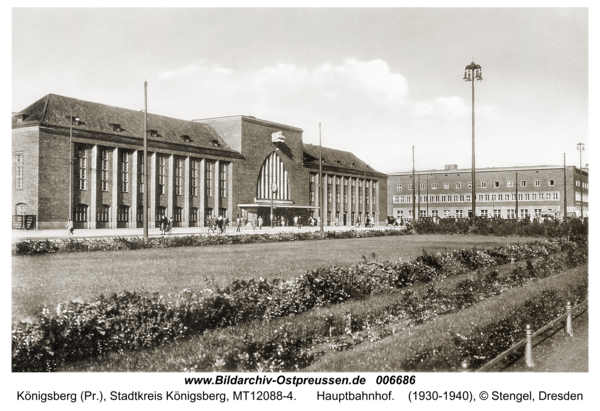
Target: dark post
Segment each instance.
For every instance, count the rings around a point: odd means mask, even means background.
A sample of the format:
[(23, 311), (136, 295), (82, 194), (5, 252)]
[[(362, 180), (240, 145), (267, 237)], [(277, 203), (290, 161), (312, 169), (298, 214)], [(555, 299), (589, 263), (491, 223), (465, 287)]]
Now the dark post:
[(148, 193), (149, 189), (148, 184), (148, 156), (147, 150), (148, 146), (147, 137), (147, 80), (144, 83), (144, 114), (143, 137), (143, 192), (143, 237), (146, 241), (148, 238)]
[(519, 184), (518, 179), (518, 172), (515, 173), (515, 178), (516, 196), (516, 205), (515, 214), (515, 218), (518, 222), (518, 195), (518, 188)]
[(323, 217), (324, 219), (323, 212), (323, 192), (322, 185), (323, 187), (322, 180), (322, 155), (321, 132), (321, 123), (319, 123), (319, 149), (320, 147), (319, 156), (319, 203), (320, 225), (320, 231), (323, 232)]
[(563, 221), (565, 221), (567, 217), (567, 183), (566, 162), (566, 153), (563, 153), (564, 166), (563, 171), (563, 175), (564, 183), (563, 181), (564, 186), (563, 191), (563, 200), (564, 206), (563, 204), (564, 209), (563, 214)]
[(413, 224), (416, 220), (415, 211), (415, 193), (416, 189), (415, 182), (415, 175), (414, 154), (414, 146), (412, 146), (412, 158), (413, 162), (412, 177), (412, 186), (413, 190), (412, 197), (412, 204)]
[(481, 66), (471, 62), (471, 65), (466, 66), (465, 70), (464, 81), (472, 81), (472, 215), (471, 224), (473, 225), (475, 220), (476, 202), (475, 175), (475, 126), (474, 101), (475, 97), (474, 88), (474, 84), (475, 80), (482, 81)]

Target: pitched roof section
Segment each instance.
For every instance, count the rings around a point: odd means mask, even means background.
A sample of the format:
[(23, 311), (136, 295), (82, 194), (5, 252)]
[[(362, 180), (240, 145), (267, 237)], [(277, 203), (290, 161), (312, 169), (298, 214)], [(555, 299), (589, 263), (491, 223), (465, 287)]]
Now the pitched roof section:
[[(538, 166), (526, 166), (498, 167), (476, 168), (476, 173), (493, 172), (518, 171), (546, 170), (549, 169), (562, 169), (564, 165), (540, 165)], [(446, 169), (440, 170), (436, 169), (424, 170), (415, 170), (415, 174), (450, 174), (471, 173), (472, 168), (463, 168), (459, 169)], [(412, 175), (412, 170), (399, 172), (393, 172), (388, 174), (389, 176)], [(566, 166), (570, 168), (574, 166)]]
[[(386, 177), (386, 174), (378, 172), (371, 167), (352, 153), (351, 152), (322, 147), (323, 168), (333, 168), (346, 170), (355, 174), (365, 172), (367, 169), (367, 173), (371, 175), (375, 174), (381, 177)], [(308, 144), (303, 144), (304, 158), (304, 164), (308, 165), (312, 164), (318, 166), (319, 162), (319, 146)]]
[[(70, 115), (81, 119), (81, 123), (73, 126), (74, 129), (143, 139), (143, 111), (138, 111), (51, 94), (49, 94), (13, 116), (13, 128), (37, 125), (56, 126), (68, 128)], [(159, 141), (212, 149), (220, 151), (234, 152), (210, 125), (148, 113), (147, 117), (148, 141)], [(27, 115), (20, 123), (16, 119), (23, 115)], [(150, 130), (156, 130), (156, 135), (152, 135)], [(121, 131), (115, 131), (116, 124)]]

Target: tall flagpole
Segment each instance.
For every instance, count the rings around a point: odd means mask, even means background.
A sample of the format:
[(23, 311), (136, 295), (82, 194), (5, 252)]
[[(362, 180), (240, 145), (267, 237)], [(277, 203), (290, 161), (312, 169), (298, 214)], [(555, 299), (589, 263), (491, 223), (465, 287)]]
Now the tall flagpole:
[(323, 206), (324, 198), (323, 200), (322, 177), (322, 155), (321, 132), (321, 123), (319, 123), (319, 149), (320, 147), (319, 156), (319, 203), (320, 225), (320, 231), (323, 232)]
[(564, 208), (563, 215), (563, 221), (565, 221), (567, 217), (567, 184), (566, 163), (566, 153), (563, 153), (563, 159), (564, 163), (563, 170), (563, 186), (564, 184), (563, 193)]
[(144, 83), (144, 109), (143, 152), (143, 237), (146, 241), (148, 238), (148, 193), (149, 189), (148, 184), (148, 174), (147, 137), (147, 80)]

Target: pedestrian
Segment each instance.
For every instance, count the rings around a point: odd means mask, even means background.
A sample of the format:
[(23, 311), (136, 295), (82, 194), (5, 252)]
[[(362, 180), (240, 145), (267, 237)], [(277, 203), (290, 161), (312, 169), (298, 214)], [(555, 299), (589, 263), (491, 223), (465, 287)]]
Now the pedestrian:
[(253, 215), (251, 221), (251, 225), (254, 233), (255, 231), (256, 233), (256, 229), (257, 223), (256, 217), (257, 216)]
[(219, 234), (223, 234), (223, 220), (221, 215), (219, 215), (216, 222), (218, 230), (219, 230)]
[(171, 235), (172, 235), (173, 220), (173, 216), (172, 218), (171, 216), (167, 222), (167, 225), (165, 231), (166, 232)]
[(161, 234), (163, 235), (165, 234), (168, 223), (168, 219), (167, 219), (166, 215), (162, 215), (160, 222), (160, 224)]
[(247, 230), (248, 219), (247, 216), (243, 216), (242, 219), (242, 223), (245, 231), (246, 230)]
[(66, 226), (68, 233), (68, 235), (74, 235), (74, 228), (73, 223), (71, 219), (70, 218), (66, 224)]
[(360, 226), (360, 216), (357, 216), (356, 223), (356, 228), (359, 228)]
[(225, 215), (224, 219), (223, 220), (223, 233), (226, 233), (227, 227), (228, 229), (229, 221), (229, 220), (227, 216)]
[(263, 229), (262, 228), (263, 222), (262, 216), (259, 216), (258, 221), (259, 230)]
[(281, 218), (281, 226), (284, 227), (286, 226), (285, 219), (283, 215)]
[(242, 222), (239, 214), (238, 213), (236, 220), (236, 228), (237, 226), (236, 232), (240, 232), (241, 222)]
[(298, 227), (299, 229), (298, 220), (299, 220), (298, 216), (295, 216), (294, 219), (294, 226)]
[(336, 217), (335, 222), (335, 226), (338, 227), (339, 227), (339, 219), (340, 218)]

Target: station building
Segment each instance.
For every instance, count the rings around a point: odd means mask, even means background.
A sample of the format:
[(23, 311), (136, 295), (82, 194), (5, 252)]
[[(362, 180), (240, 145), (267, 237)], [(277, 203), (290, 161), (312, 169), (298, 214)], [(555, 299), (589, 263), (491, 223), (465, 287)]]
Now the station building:
[[(588, 171), (572, 166), (546, 166), (532, 166), (477, 168), (475, 176), (476, 216), (506, 218), (532, 219), (537, 216), (551, 216), (562, 218), (565, 214), (565, 198), (567, 216), (588, 216)], [(415, 187), (413, 191), (413, 171), (390, 173), (388, 179), (388, 214), (397, 218), (412, 219), (414, 193), (415, 211), (419, 217), (464, 218), (472, 215), (472, 177), (471, 168), (459, 169), (455, 164), (447, 165), (443, 170), (425, 170), (415, 171)]]
[(303, 129), (242, 115), (194, 120), (184, 120), (147, 113), (148, 159), (143, 158), (144, 112), (49, 94), (12, 116), (13, 198), (13, 228), (17, 228), (19, 217), (24, 217), (38, 229), (63, 229), (70, 216), (76, 228), (142, 228), (143, 214), (144, 173), (148, 173), (149, 227), (154, 227), (163, 215), (173, 218), (175, 227), (203, 227), (209, 216), (223, 215), (234, 221), (238, 215), (251, 219), (262, 217), (265, 225), (271, 225), (270, 214), (273, 205), (275, 224), (292, 225), (294, 216), (300, 216), (306, 225), (308, 216), (319, 216), (319, 182), (323, 182), (325, 224), (353, 225), (358, 218), (363, 222), (367, 215), (378, 223), (386, 218), (387, 175), (376, 171), (350, 152), (322, 147), (322, 179), (319, 178), (319, 147), (303, 143)]

